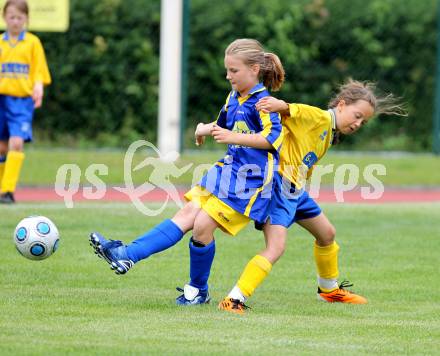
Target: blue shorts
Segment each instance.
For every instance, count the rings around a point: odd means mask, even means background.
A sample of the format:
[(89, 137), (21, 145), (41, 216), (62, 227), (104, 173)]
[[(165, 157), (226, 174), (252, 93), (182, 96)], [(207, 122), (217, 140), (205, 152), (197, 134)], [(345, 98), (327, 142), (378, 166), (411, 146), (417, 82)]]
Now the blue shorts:
[[(312, 218), (318, 216), (321, 212), (321, 210), (317, 203), (311, 198), (305, 190), (295, 192), (293, 188), (286, 192), (286, 189), (283, 189), (283, 184), (281, 175), (277, 173), (274, 177), (273, 187), (267, 220), (273, 225), (281, 225), (288, 228), (294, 223), (299, 220)], [(265, 222), (255, 222), (255, 228), (261, 231)]]
[(34, 103), (31, 97), (17, 97), (4, 95), (0, 95), (0, 140), (8, 140), (10, 137), (15, 136), (21, 137), (25, 142), (32, 141), (32, 122), (34, 110)]

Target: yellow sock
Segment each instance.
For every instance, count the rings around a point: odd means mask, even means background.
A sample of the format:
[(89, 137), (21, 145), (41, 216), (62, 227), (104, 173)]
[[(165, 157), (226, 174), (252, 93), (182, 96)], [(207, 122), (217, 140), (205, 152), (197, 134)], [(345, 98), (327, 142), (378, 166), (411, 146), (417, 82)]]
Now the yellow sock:
[(0, 156), (0, 186), (1, 184), (1, 183), (4, 171), (5, 165), (6, 157)]
[(9, 151), (7, 155), (6, 161), (4, 165), (4, 170), (0, 188), (1, 192), (14, 192), (17, 184), (21, 169), (23, 161), (25, 156), (23, 152), (15, 151)]
[[(331, 280), (337, 283), (336, 280), (339, 274), (338, 269), (338, 255), (339, 247), (335, 241), (330, 245), (322, 247), (317, 245), (315, 241), (314, 247), (314, 251), (315, 261), (318, 273), (319, 279), (324, 280)], [(325, 289), (321, 285), (321, 289)]]
[(255, 290), (263, 281), (268, 275), (272, 268), (272, 264), (264, 257), (260, 255), (256, 255), (249, 261), (244, 270), (237, 284), (237, 285), (243, 294), (246, 298), (251, 296)]

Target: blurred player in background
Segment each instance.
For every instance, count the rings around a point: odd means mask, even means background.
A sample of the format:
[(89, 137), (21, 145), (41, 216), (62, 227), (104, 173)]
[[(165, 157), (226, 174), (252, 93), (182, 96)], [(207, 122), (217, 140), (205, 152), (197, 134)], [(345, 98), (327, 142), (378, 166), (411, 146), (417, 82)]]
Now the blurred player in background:
[(44, 85), (51, 84), (51, 79), (42, 45), (37, 36), (25, 30), (29, 16), (28, 4), (23, 0), (7, 0), (3, 8), (3, 17), (7, 27), (6, 32), (1, 35), (0, 42), (0, 62), (1, 66), (0, 77), (0, 203), (10, 204), (15, 202), (14, 195), (24, 158), (24, 142), (32, 141), (32, 124), (34, 109), (41, 107), (44, 93)]

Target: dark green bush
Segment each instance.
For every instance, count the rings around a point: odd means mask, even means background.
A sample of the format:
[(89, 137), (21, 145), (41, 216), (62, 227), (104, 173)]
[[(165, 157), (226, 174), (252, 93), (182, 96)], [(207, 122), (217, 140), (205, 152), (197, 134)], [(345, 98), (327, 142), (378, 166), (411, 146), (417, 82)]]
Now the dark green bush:
[[(436, 50), (436, 0), (368, 0), (317, 0), (313, 1), (271, 0), (227, 0), (221, 1), (191, 0), (189, 52), (188, 97), (186, 128), (189, 133), (196, 122), (214, 120), (229, 90), (223, 64), (224, 48), (235, 38), (245, 37), (258, 38), (268, 50), (279, 54), (287, 73), (287, 81), (282, 90), (275, 95), (292, 102), (303, 102), (325, 108), (340, 83), (347, 78), (376, 81), (382, 90), (400, 95), (407, 104), (410, 115), (407, 119), (391, 117), (380, 117), (372, 122), (356, 136), (347, 138), (341, 147), (429, 150), (432, 140), (432, 121)], [(49, 33), (39, 34), (45, 46), (54, 82), (48, 90), (44, 109), (39, 111), (35, 123), (38, 131), (51, 139), (66, 135), (89, 138), (102, 145), (113, 144), (125, 145), (137, 137), (155, 141), (157, 127), (160, 6), (160, 0), (103, 0), (97, 1), (71, 0), (71, 23), (69, 31), (61, 34)], [(192, 146), (191, 135), (187, 133), (186, 146)]]

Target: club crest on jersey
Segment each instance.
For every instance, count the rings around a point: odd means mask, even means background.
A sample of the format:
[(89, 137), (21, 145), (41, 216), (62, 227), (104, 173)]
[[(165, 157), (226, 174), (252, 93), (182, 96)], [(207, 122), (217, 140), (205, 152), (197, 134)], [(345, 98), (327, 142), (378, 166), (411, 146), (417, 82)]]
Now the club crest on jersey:
[(324, 142), (325, 137), (327, 136), (328, 132), (326, 129), (320, 136), (319, 134), (319, 136), (322, 142), (323, 140)]
[(310, 169), (318, 160), (318, 158), (316, 154), (315, 153), (311, 151), (305, 155), (303, 159), (303, 163)]
[(255, 133), (255, 131), (254, 130), (250, 130), (245, 121), (236, 121), (232, 130), (232, 131), (240, 133)]
[[(252, 130), (250, 129), (245, 121), (236, 121), (232, 130), (234, 132), (246, 134), (254, 134), (256, 130)], [(247, 146), (237, 145), (231, 145), (234, 147), (245, 147)]]

